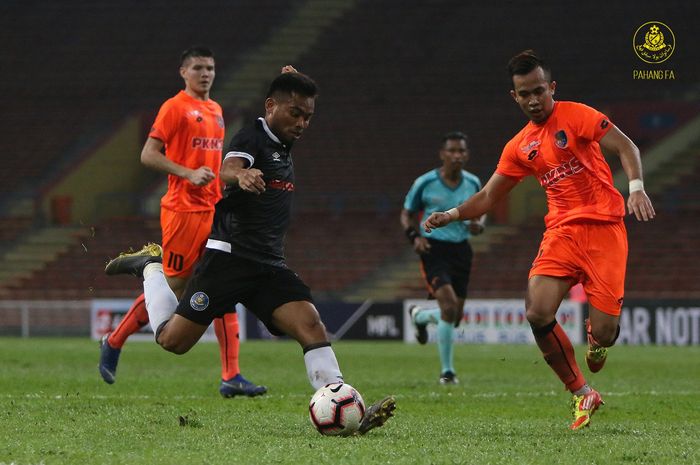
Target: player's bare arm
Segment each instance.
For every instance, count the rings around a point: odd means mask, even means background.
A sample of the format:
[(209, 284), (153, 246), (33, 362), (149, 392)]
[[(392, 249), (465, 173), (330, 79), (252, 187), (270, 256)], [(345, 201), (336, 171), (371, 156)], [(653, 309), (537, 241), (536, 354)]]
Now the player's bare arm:
[(219, 177), (227, 184), (232, 185), (238, 184), (241, 189), (245, 191), (260, 194), (265, 191), (265, 182), (263, 179), (263, 173), (258, 169), (246, 167), (247, 160), (236, 157), (230, 157), (224, 160)]
[(516, 179), (494, 173), (482, 190), (457, 207), (444, 212), (433, 212), (424, 224), (425, 231), (429, 232), (436, 228), (442, 227), (454, 221), (480, 217), (486, 213), (518, 183)]
[(621, 131), (616, 127), (612, 127), (600, 141), (600, 145), (605, 150), (617, 154), (620, 158), (622, 166), (630, 182), (629, 195), (627, 205), (629, 214), (634, 214), (638, 221), (648, 221), (654, 218), (655, 212), (651, 202), (644, 190), (641, 160), (639, 150), (635, 144)]
[(419, 234), (419, 217), (417, 212), (412, 212), (405, 209), (402, 209), (400, 217), (400, 223), (407, 236), (411, 242), (415, 252), (418, 254), (425, 254), (431, 247), (427, 239)]
[(213, 171), (207, 166), (202, 166), (196, 169), (191, 169), (176, 163), (166, 157), (161, 151), (164, 145), (162, 141), (153, 137), (149, 137), (144, 145), (141, 154), (141, 163), (150, 168), (184, 178), (193, 184), (201, 187), (207, 185), (216, 177)]

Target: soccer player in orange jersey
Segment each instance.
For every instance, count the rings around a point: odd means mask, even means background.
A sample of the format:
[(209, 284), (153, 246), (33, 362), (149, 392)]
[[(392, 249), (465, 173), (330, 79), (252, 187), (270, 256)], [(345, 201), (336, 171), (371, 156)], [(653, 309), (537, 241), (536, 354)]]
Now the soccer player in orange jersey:
[[(168, 189), (161, 201), (161, 219), (164, 274), (170, 287), (179, 298), (203, 250), (211, 229), (215, 204), (222, 196), (219, 175), (222, 159), (224, 124), (221, 106), (208, 96), (215, 77), (215, 61), (212, 51), (204, 47), (193, 47), (184, 51), (181, 57), (180, 73), (186, 88), (162, 105), (141, 153), (141, 162), (148, 167), (168, 174)], [(214, 320), (215, 332), (219, 342), (222, 367), (220, 394), (225, 397), (239, 395), (254, 396), (264, 394), (267, 388), (250, 383), (240, 373), (238, 360), (239, 350), (239, 325), (237, 315), (234, 311)], [(106, 383), (114, 383), (121, 348), (129, 336), (148, 323), (149, 319), (145, 306), (145, 299), (142, 293), (135, 301), (116, 329), (102, 339), (99, 371)]]
[(495, 172), (482, 190), (460, 205), (445, 212), (435, 212), (423, 223), (427, 232), (455, 221), (476, 217), (488, 211), (526, 175), (535, 175), (547, 194), (548, 212), (545, 218), (546, 230), (530, 272), (525, 305), (527, 317), (536, 341), (546, 361), (574, 397), (574, 420), (569, 429), (576, 430), (588, 425), (592, 414), (603, 403), (600, 394), (589, 386), (576, 362), (571, 342), (554, 317), (559, 306), (573, 284), (582, 283), (589, 301), (589, 318), (586, 322), (589, 346), (586, 359), (590, 372), (598, 372), (607, 358), (607, 348), (614, 344), (619, 334), (619, 318), (624, 292), (624, 282), (628, 247), (624, 223), (625, 201), (613, 185), (611, 171), (601, 152), (601, 148), (620, 157), (622, 166), (629, 180), (628, 211), (641, 221), (651, 220), (656, 214), (644, 190), (639, 150), (632, 141), (603, 114), (584, 104), (553, 100), (556, 85), (547, 66), (530, 49), (512, 57), (508, 67), (513, 86), (511, 95), (530, 121), (519, 133), (506, 144)]

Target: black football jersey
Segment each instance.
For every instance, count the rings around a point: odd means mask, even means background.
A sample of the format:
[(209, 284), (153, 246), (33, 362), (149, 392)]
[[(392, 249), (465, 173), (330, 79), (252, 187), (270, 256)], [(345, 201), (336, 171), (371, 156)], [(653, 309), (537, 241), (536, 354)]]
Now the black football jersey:
[(272, 265), (285, 267), (284, 249), (284, 238), (290, 222), (292, 200), (294, 189), (294, 169), (289, 145), (284, 144), (270, 129), (262, 116), (251, 126), (242, 129), (233, 137), (226, 157), (239, 157), (247, 160), (249, 168), (256, 168), (262, 171), (266, 189), (261, 195), (244, 191), (237, 185), (226, 186), (221, 200), (216, 204), (214, 221), (207, 248), (221, 250), (255, 261)]

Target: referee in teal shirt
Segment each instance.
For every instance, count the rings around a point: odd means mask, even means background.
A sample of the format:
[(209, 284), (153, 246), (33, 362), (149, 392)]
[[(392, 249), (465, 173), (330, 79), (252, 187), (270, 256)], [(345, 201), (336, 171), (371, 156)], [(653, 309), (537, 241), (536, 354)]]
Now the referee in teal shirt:
[(441, 365), (440, 384), (454, 384), (458, 383), (453, 360), (453, 347), (454, 329), (462, 319), (464, 303), (467, 293), (472, 257), (472, 251), (469, 241), (470, 237), (484, 231), (484, 217), (461, 222), (454, 222), (445, 227), (433, 230), (429, 235), (419, 225), (434, 211), (445, 211), (464, 202), (481, 189), (482, 185), (478, 177), (462, 168), (469, 159), (468, 138), (463, 132), (450, 132), (442, 138), (439, 154), (442, 166), (426, 173), (417, 178), (406, 196), (400, 218), (401, 224), (409, 241), (421, 260), (421, 270), (431, 296), (437, 299), (438, 308), (422, 308), (415, 306), (410, 308), (411, 319), (416, 329), (416, 337), (420, 344), (425, 344), (428, 338), (426, 328), (428, 324), (437, 324), (437, 339)]

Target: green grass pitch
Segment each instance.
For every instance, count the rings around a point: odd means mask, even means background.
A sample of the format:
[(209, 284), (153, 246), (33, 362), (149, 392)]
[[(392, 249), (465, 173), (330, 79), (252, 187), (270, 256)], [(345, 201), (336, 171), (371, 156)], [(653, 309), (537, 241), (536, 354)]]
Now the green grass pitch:
[[(437, 347), (412, 346), (396, 343), (340, 342), (333, 344), (347, 381), (358, 389), (368, 403), (392, 393), (398, 402), (395, 419), (364, 436), (347, 438), (321, 437), (309, 424), (307, 406), (313, 392), (307, 381), (300, 347), (289, 341), (255, 341), (241, 345), (241, 365), (246, 376), (270, 388), (264, 397), (223, 399), (218, 394), (219, 361), (217, 345), (203, 342), (184, 356), (171, 355), (150, 342), (132, 342), (124, 348), (116, 384), (109, 386), (100, 379), (97, 370), (98, 344), (84, 339), (26, 339), (0, 338), (0, 465), (105, 464), (531, 464), (700, 464), (700, 348), (615, 346), (604, 371), (587, 377), (601, 392), (606, 403), (593, 418), (591, 427), (575, 433), (566, 429), (571, 420), (567, 394), (541, 358), (535, 346), (466, 345), (456, 347), (456, 365), (462, 384), (448, 387), (438, 385)], [(581, 346), (577, 351), (580, 362), (584, 351)]]

